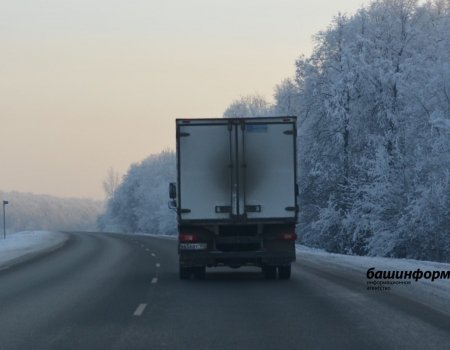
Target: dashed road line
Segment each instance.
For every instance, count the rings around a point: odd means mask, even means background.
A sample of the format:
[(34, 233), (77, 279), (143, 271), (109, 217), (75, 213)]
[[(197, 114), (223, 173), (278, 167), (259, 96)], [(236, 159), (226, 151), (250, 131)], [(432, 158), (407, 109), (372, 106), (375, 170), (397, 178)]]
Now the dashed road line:
[(147, 305), (148, 304), (139, 304), (135, 311), (133, 315), (136, 316), (141, 316), (143, 313)]
[(154, 257), (156, 256), (155, 253), (151, 253), (151, 256)]
[(158, 278), (156, 277), (154, 277), (151, 282), (152, 284), (156, 284), (158, 282)]
[(156, 267), (159, 268), (160, 267), (160, 263), (156, 263)]

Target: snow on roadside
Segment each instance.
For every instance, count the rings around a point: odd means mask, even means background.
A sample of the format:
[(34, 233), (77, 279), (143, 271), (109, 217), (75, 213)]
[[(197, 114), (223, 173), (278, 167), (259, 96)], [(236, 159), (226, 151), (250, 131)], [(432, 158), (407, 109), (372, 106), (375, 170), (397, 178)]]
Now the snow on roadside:
[(152, 233), (136, 232), (121, 232), (117, 234), (119, 234), (123, 235), (140, 236), (147, 236), (152, 237), (165, 239), (170, 240), (178, 240), (178, 235), (157, 234)]
[(8, 266), (21, 259), (34, 254), (57, 247), (67, 239), (67, 236), (59, 232), (41, 231), (25, 231), (6, 235), (6, 239), (0, 238), (0, 268)]
[(160, 234), (142, 233), (135, 233), (138, 235), (148, 236), (153, 237), (165, 239), (172, 240), (176, 240), (178, 239), (178, 235), (166, 235)]
[[(367, 278), (367, 271), (371, 268), (375, 268), (374, 272), (379, 271), (409, 271), (414, 272), (419, 270), (423, 273), (427, 271), (436, 271), (443, 272), (450, 271), (450, 264), (427, 261), (423, 261), (408, 259), (401, 259), (377, 257), (357, 256), (351, 256), (339, 254), (329, 253), (319, 249), (310, 248), (300, 245), (296, 245), (297, 259), (301, 260), (302, 258), (329, 268), (339, 270), (346, 269), (361, 275), (361, 285), (365, 287), (367, 281), (396, 281), (396, 279), (390, 280), (391, 279), (380, 280)], [(409, 279), (403, 279), (400, 281), (411, 281), (411, 285), (393, 285), (392, 292), (396, 293), (432, 307), (444, 312), (450, 315), (450, 279), (439, 279), (434, 280), (422, 278), (417, 281), (413, 278)], [(390, 291), (380, 292), (374, 293), (389, 293)]]

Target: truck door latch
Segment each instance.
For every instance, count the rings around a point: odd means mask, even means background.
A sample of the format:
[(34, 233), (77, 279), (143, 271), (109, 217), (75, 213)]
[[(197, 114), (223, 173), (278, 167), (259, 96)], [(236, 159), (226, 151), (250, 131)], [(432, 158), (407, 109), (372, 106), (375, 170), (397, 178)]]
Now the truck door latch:
[(246, 205), (245, 207), (245, 211), (248, 212), (256, 212), (260, 213), (261, 211), (261, 205)]
[(215, 213), (231, 213), (231, 206), (215, 206)]

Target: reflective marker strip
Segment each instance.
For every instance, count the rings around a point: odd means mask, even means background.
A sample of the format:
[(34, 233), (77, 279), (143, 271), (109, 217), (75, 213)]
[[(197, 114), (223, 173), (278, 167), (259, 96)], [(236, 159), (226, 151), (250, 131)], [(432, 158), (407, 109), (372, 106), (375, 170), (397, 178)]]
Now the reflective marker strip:
[(135, 312), (134, 311), (134, 316), (141, 316), (145, 309), (147, 305), (148, 304), (140, 304), (137, 308)]

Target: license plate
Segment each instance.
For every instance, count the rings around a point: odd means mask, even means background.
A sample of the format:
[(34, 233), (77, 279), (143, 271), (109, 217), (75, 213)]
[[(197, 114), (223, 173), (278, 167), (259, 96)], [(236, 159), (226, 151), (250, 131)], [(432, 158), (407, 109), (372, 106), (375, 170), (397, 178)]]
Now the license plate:
[(192, 250), (199, 250), (206, 249), (207, 247), (207, 243), (180, 243), (179, 247), (181, 248), (179, 249)]

